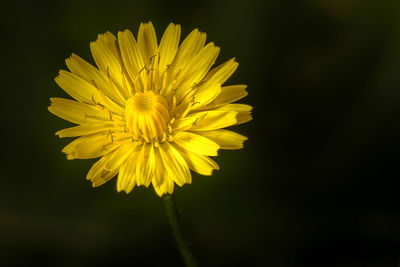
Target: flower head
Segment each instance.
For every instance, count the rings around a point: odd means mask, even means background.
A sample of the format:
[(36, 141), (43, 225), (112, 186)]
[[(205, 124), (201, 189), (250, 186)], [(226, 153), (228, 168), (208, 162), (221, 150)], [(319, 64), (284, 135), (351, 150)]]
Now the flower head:
[(186, 183), (191, 183), (191, 170), (203, 175), (211, 175), (213, 170), (220, 168), (209, 156), (216, 156), (219, 149), (240, 149), (247, 138), (239, 134), (222, 128), (243, 123), (251, 120), (251, 106), (243, 104), (231, 104), (247, 95), (246, 85), (222, 86), (237, 68), (238, 64), (233, 58), (212, 69), (220, 49), (212, 43), (205, 44), (207, 35), (196, 29), (189, 34), (180, 45), (180, 26), (170, 23), (158, 44), (154, 28), (151, 23), (140, 24), (137, 41), (129, 30), (119, 32), (117, 38), (109, 32), (99, 35), (97, 40), (89, 45), (97, 67), (93, 66), (74, 54), (65, 61), (69, 71), (61, 70), (55, 80), (57, 84), (75, 100), (59, 98), (51, 98), (50, 113), (78, 125), (57, 132), (58, 137), (79, 137), (62, 149), (69, 159), (79, 159), (100, 158), (91, 168), (87, 175), (94, 187), (102, 185), (117, 175), (117, 190), (129, 193), (135, 186), (146, 186), (152, 185), (159, 196), (173, 192), (174, 184), (181, 186)]

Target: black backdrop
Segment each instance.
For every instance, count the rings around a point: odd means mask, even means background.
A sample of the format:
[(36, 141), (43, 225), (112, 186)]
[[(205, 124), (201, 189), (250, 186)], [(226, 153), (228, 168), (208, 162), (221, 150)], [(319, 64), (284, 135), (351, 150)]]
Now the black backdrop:
[(159, 38), (170, 21), (183, 25), (183, 37), (196, 27), (208, 33), (208, 39), (221, 47), (219, 63), (235, 55), (241, 66), (227, 83), (248, 83), (249, 96), (241, 102), (254, 105), (254, 121), (234, 128), (249, 137), (243, 150), (221, 152), (217, 159), (222, 169), (210, 177), (194, 176), (194, 183), (175, 191), (186, 233), (202, 266), (369, 266), (374, 267), (399, 266), (400, 220), (398, 195), (400, 182), (398, 176), (400, 139), (400, 1), (349, 0), (187, 1), (34, 1), (18, 0), (1, 6), (1, 122), (0, 237), (0, 265), (83, 266), (113, 265), (152, 266), (181, 266), (182, 262), (175, 248), (162, 203), (153, 190), (138, 188), (129, 195), (116, 193), (115, 180), (94, 190), (84, 178), (93, 160), (67, 161), (60, 150), (69, 140), (59, 140), (53, 132), (71, 125), (47, 112), (50, 96), (66, 96), (53, 81), (59, 69), (65, 69), (64, 59), (74, 52), (92, 63), (88, 42), (95, 40), (98, 33), (130, 29), (136, 33), (140, 22), (152, 20)]

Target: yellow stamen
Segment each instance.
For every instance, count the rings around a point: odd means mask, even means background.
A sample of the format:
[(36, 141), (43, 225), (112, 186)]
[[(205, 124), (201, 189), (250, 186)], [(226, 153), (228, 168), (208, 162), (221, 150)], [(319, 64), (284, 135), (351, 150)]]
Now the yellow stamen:
[(168, 110), (168, 103), (164, 97), (151, 91), (137, 93), (126, 101), (125, 118), (128, 132), (136, 139), (142, 137), (148, 144), (151, 140), (163, 137), (163, 133), (167, 130), (167, 122), (171, 119)]

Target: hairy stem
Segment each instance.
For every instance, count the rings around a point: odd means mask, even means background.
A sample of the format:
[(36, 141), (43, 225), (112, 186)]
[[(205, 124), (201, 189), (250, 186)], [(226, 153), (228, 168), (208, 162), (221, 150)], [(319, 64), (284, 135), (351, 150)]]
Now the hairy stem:
[(197, 266), (197, 263), (194, 257), (191, 249), (188, 245), (183, 236), (181, 226), (179, 219), (178, 212), (174, 197), (173, 195), (165, 194), (163, 198), (166, 208), (166, 210), (169, 221), (176, 243), (181, 255), (185, 262), (186, 266), (193, 267)]

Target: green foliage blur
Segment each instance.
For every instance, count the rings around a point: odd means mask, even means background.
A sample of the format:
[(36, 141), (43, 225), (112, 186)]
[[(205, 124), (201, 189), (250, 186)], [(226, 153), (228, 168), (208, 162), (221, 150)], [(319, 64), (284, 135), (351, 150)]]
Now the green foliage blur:
[(64, 59), (75, 53), (93, 63), (88, 43), (107, 30), (114, 33), (127, 28), (136, 33), (140, 22), (153, 21), (159, 38), (170, 22), (181, 24), (183, 37), (196, 27), (207, 33), (208, 39), (222, 48), (218, 64), (234, 56), (241, 65), (228, 84), (248, 83), (249, 96), (240, 102), (254, 106), (254, 121), (234, 128), (249, 138), (242, 151), (221, 151), (216, 160), (222, 168), (211, 177), (194, 176), (193, 183), (175, 191), (186, 236), (190, 241), (201, 266), (345, 267), (350, 266), (382, 267), (398, 266), (400, 257), (399, 163), (400, 135), (400, 1), (352, 0), (178, 1), (39, 1), (17, 0), (3, 4), (0, 15), (2, 37), (1, 72), (2, 167), (0, 183), (0, 266), (183, 266), (170, 231), (163, 204), (152, 189), (137, 188), (129, 195), (115, 192), (115, 179), (101, 187), (93, 189), (85, 177), (94, 160), (66, 160), (60, 149), (71, 140), (59, 139), (53, 134), (58, 130), (72, 125), (48, 113), (49, 97), (66, 95), (53, 81), (59, 69), (66, 69)]

